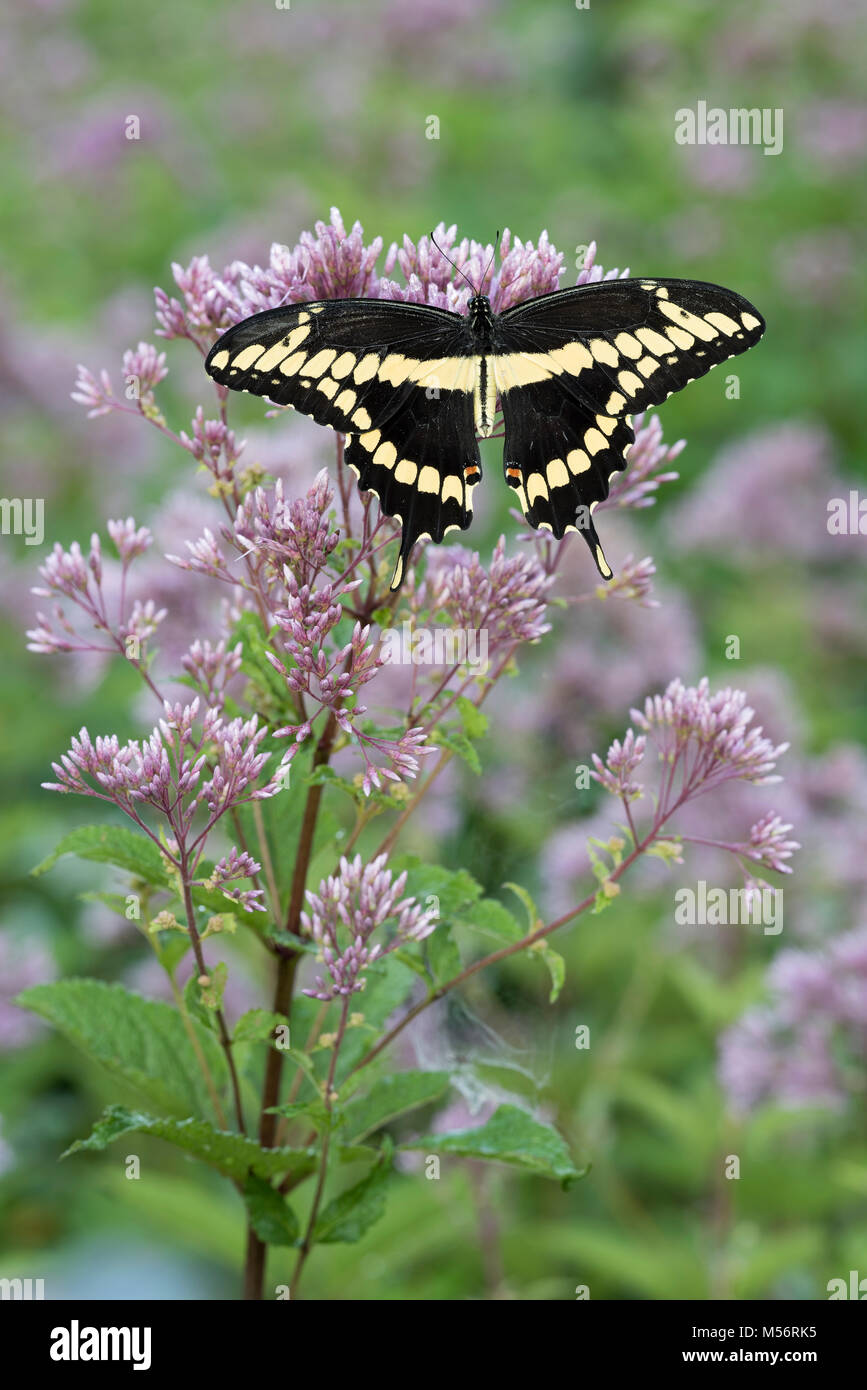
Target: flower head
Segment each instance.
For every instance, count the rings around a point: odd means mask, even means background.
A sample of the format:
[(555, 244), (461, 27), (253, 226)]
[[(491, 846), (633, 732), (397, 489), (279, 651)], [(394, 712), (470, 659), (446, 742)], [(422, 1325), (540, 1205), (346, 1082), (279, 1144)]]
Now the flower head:
[[(378, 958), (408, 941), (421, 941), (432, 932), (436, 924), (436, 911), (422, 909), (412, 897), (402, 898), (406, 883), (406, 872), (395, 878), (386, 866), (387, 858), (383, 854), (365, 866), (358, 855), (351, 861), (342, 857), (338, 873), (321, 882), (318, 893), (307, 892), (309, 911), (302, 914), (302, 927), (319, 946), (329, 979), (316, 978), (317, 989), (306, 989), (303, 993), (325, 1001), (341, 996), (348, 997), (364, 988), (366, 968)], [(385, 937), (383, 929), (387, 922), (393, 922), (391, 935), (372, 944), (374, 934)]]

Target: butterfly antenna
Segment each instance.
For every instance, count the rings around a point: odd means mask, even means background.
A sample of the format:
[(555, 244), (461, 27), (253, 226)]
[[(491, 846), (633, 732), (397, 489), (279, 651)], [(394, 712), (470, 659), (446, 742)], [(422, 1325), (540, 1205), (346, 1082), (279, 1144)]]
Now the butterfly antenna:
[(487, 276), (495, 259), (500, 240), (500, 231), (498, 230), (496, 234), (496, 237), (492, 254), (486, 267), (482, 279), (482, 284), (484, 287), (484, 283)]
[(479, 295), (479, 290), (469, 279), (463, 271), (445, 252), (436, 241), (434, 234), (431, 232), (430, 237), (431, 241), (440, 253), (447, 261), (462, 277), (470, 287), (474, 295)]

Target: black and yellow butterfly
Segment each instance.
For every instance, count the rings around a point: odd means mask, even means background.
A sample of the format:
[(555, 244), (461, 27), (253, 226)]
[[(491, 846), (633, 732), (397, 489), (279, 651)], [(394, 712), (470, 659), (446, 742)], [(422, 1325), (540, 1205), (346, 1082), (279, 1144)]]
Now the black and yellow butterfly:
[(560, 536), (572, 529), (584, 535), (603, 578), (611, 577), (590, 513), (608, 494), (611, 475), (627, 466), (625, 456), (633, 441), (632, 414), (658, 404), (715, 365), (753, 346), (764, 332), (764, 320), (746, 299), (722, 287), (689, 280), (634, 278), (598, 282), (552, 292), (495, 315), (486, 296), (474, 293), (467, 316), (428, 306), (373, 299), (340, 299), (290, 305), (254, 315), (224, 333), (208, 354), (205, 368), (220, 385), (270, 398), (346, 434), (346, 461), (358, 477), (360, 490), (375, 492), (383, 512), (402, 521), (402, 539), (391, 588), (400, 587), (410, 549), (421, 536), (440, 542), (448, 532), (470, 526), (473, 489), (483, 476), (477, 438), (493, 434), (498, 397), (505, 427), (504, 472), (530, 525)]

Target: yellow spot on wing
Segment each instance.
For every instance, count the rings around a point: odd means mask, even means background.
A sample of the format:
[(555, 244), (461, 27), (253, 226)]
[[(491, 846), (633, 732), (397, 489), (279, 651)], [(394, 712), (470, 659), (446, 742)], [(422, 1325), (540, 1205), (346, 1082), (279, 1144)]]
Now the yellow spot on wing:
[(641, 343), (634, 337), (630, 334), (624, 332), (617, 335), (615, 339), (615, 345), (619, 352), (625, 356), (638, 359), (642, 354), (643, 349)]
[(222, 369), (229, 362), (229, 354), (227, 350), (223, 350), (216, 354), (212, 360), (211, 365), (212, 368), (218, 370)]
[(381, 433), (378, 429), (370, 432), (359, 435), (359, 443), (366, 451), (371, 453), (378, 447), (381, 437)]
[(395, 470), (394, 474), (397, 481), (404, 484), (410, 485), (414, 483), (418, 472), (417, 466), (413, 461), (406, 459), (402, 459), (398, 464)]
[(681, 350), (687, 350), (691, 348), (695, 341), (694, 337), (689, 333), (675, 326), (671, 326), (667, 328), (667, 336), (671, 339), (675, 346)]
[(338, 384), (332, 378), (325, 378), (317, 384), (317, 389), (326, 396), (332, 400), (338, 389)]
[(476, 359), (469, 355), (457, 357), (434, 359), (418, 364), (417, 368), (409, 373), (409, 379), (419, 385), (445, 390), (458, 390), (468, 392), (473, 389), (476, 373)]
[(650, 377), (659, 368), (660, 364), (656, 359), (650, 356), (647, 356), (637, 363), (637, 370), (646, 378)]
[(386, 441), (381, 444), (374, 455), (373, 462), (378, 466), (388, 469), (393, 468), (397, 455), (397, 451), (392, 443)]
[(378, 374), (380, 379), (394, 386), (402, 384), (410, 373), (418, 364), (407, 359), (399, 354), (389, 354), (382, 362)]
[(306, 355), (302, 350), (290, 356), (284, 358), (280, 365), (280, 370), (283, 375), (288, 376), (295, 375), (306, 361)]
[(732, 319), (727, 315), (721, 312), (712, 312), (706, 315), (707, 321), (719, 329), (727, 335), (731, 336), (740, 331), (740, 326)]
[(360, 361), (355, 368), (353, 376), (356, 383), (361, 384), (371, 379), (376, 373), (379, 363), (379, 358), (377, 354), (367, 354)]
[(346, 414), (350, 413), (357, 399), (356, 393), (350, 389), (344, 389), (335, 400), (335, 406)]
[(529, 503), (532, 506), (538, 498), (548, 499), (549, 495), (548, 487), (545, 479), (542, 474), (537, 472), (530, 475), (527, 482), (527, 495)]
[(607, 441), (600, 431), (594, 428), (592, 428), (585, 432), (583, 442), (586, 450), (592, 455), (594, 455), (602, 450), (607, 448)]
[(305, 374), (311, 377), (318, 377), (327, 369), (337, 356), (336, 350), (328, 348), (318, 351), (308, 362)]
[(718, 330), (701, 318), (693, 314), (683, 307), (673, 303), (660, 303), (659, 308), (662, 313), (702, 341), (709, 342), (719, 336)]
[(643, 388), (643, 380), (630, 371), (623, 371), (618, 374), (618, 381), (625, 392), (629, 395), (634, 395)]
[(617, 365), (619, 359), (616, 349), (603, 338), (593, 339), (590, 343), (590, 349), (595, 360), (599, 363), (613, 367)]
[(274, 368), (288, 355), (296, 351), (309, 335), (311, 329), (306, 324), (294, 329), (286, 338), (270, 348), (256, 363), (257, 371), (268, 372)]
[(578, 375), (582, 369), (593, 367), (593, 356), (582, 343), (575, 341), (552, 351), (549, 355), (561, 370), (573, 375)]
[(463, 489), (460, 480), (456, 477), (450, 476), (443, 482), (441, 494), (443, 502), (453, 499), (462, 504), (463, 502)]
[[(233, 360), (232, 366), (240, 370), (245, 370), (251, 367), (265, 352), (264, 344), (251, 344), (244, 348)], [(281, 345), (279, 357), (286, 355)]]
[(662, 355), (670, 351), (671, 343), (664, 335), (652, 329), (643, 327), (636, 330), (635, 335), (649, 351)]
[(557, 458), (549, 462), (546, 469), (547, 483), (552, 487), (568, 486), (570, 480), (566, 466), (563, 459)]
[(359, 408), (354, 414), (352, 418), (355, 425), (359, 428), (363, 430), (369, 429), (371, 422), (370, 416), (364, 408)]
[(497, 386), (501, 392), (523, 387), (551, 378), (554, 373), (553, 365), (548, 354), (540, 353), (516, 353), (496, 356), (491, 359)]
[(582, 449), (572, 449), (567, 455), (566, 461), (572, 473), (577, 474), (586, 471), (591, 467), (591, 462), (587, 454)]
[(753, 330), (760, 327), (761, 321), (753, 315), (747, 312), (746, 312), (741, 315), (741, 321), (748, 330)]
[(352, 352), (347, 351), (342, 354), (333, 365), (331, 369), (331, 373), (335, 378), (340, 379), (344, 377), (352, 370), (355, 365), (357, 360), (355, 356)]
[(427, 465), (420, 470), (417, 481), (417, 486), (419, 491), (427, 493), (438, 493), (440, 489), (440, 477), (436, 469), (429, 465)]

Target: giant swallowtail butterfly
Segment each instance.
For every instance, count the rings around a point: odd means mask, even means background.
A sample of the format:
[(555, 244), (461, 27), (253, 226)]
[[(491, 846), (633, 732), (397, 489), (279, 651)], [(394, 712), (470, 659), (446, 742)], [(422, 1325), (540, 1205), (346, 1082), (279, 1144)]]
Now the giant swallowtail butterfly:
[(399, 588), (412, 545), (423, 536), (439, 543), (448, 532), (469, 527), (472, 516), (472, 492), (483, 476), (477, 439), (493, 434), (499, 398), (505, 430), (504, 471), (529, 524), (562, 537), (568, 530), (580, 530), (604, 579), (612, 577), (590, 514), (608, 494), (611, 476), (626, 466), (626, 454), (634, 439), (631, 415), (657, 404), (717, 364), (752, 347), (764, 333), (764, 321), (752, 304), (731, 290), (690, 280), (634, 278), (603, 281), (555, 291), (495, 314), (486, 295), (474, 293), (466, 315), (412, 303), (353, 298), (300, 303), (255, 314), (225, 332), (207, 355), (205, 368), (219, 384), (289, 406), (346, 435), (346, 462), (357, 475), (360, 490), (374, 492), (384, 513), (402, 522), (402, 539), (391, 588)]

